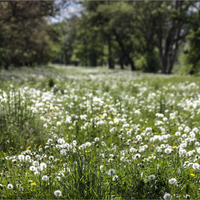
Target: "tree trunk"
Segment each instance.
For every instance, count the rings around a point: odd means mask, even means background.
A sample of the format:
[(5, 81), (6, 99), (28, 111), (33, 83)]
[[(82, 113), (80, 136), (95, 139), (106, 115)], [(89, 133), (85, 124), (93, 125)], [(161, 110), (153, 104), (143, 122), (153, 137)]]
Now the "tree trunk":
[(108, 43), (108, 49), (109, 53), (108, 58), (109, 69), (114, 69), (115, 68), (114, 63), (112, 52), (111, 40), (109, 36), (107, 37)]
[(134, 71), (136, 70), (134, 63), (129, 54), (126, 50), (122, 41), (120, 37), (117, 33), (115, 29), (113, 29), (113, 32), (120, 47), (122, 51), (126, 57), (131, 66), (131, 70)]
[(124, 69), (124, 65), (123, 61), (124, 55), (121, 55), (119, 61), (120, 66), (122, 70)]
[(96, 52), (90, 52), (90, 65), (94, 67), (98, 66), (97, 65), (97, 63)]

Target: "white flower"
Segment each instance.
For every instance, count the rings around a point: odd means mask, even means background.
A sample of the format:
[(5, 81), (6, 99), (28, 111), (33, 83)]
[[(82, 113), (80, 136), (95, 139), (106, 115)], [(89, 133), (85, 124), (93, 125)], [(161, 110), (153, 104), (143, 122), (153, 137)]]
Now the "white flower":
[(42, 177), (43, 182), (44, 181), (48, 181), (49, 179), (50, 178), (46, 175)]
[(149, 180), (154, 180), (155, 179), (155, 175), (150, 175), (149, 178)]
[(164, 197), (163, 195), (164, 200), (172, 200), (172, 195), (168, 193), (165, 193)]
[(194, 163), (193, 165), (193, 169), (195, 169), (195, 170), (200, 168), (200, 165), (198, 163)]
[(103, 165), (101, 165), (100, 168), (101, 172), (103, 169)]
[(45, 163), (41, 163), (40, 166), (41, 170), (45, 169), (47, 166)]
[(169, 184), (174, 185), (178, 182), (177, 181), (175, 178), (173, 178), (169, 180)]
[(13, 185), (12, 184), (8, 184), (7, 187), (9, 189), (13, 189)]
[(56, 176), (55, 179), (56, 181), (60, 181), (61, 180), (60, 176)]
[(29, 166), (31, 167), (29, 168), (31, 171), (35, 171), (37, 169), (33, 166)]
[(19, 191), (24, 191), (24, 188), (23, 187), (19, 187)]
[(197, 151), (200, 155), (200, 148), (197, 148)]
[(108, 175), (114, 175), (115, 174), (115, 170), (114, 169), (110, 169), (108, 173)]
[(36, 155), (35, 157), (38, 161), (39, 160), (41, 159), (40, 155)]
[(49, 156), (49, 160), (53, 161), (54, 159), (54, 157), (53, 156)]
[(172, 149), (168, 148), (166, 148), (165, 151), (165, 153), (170, 154), (172, 151)]
[(97, 137), (93, 140), (96, 142), (100, 141), (99, 140), (99, 138)]
[(135, 154), (133, 157), (133, 159), (137, 159), (141, 157), (141, 155), (139, 154)]
[(40, 174), (40, 172), (36, 171), (35, 170), (34, 175), (39, 176)]
[(113, 181), (116, 181), (118, 178), (118, 176), (116, 175), (113, 176)]
[(28, 155), (25, 156), (25, 161), (30, 161), (31, 157)]
[(19, 155), (18, 158), (20, 161), (24, 161), (24, 155)]
[(54, 193), (55, 196), (58, 197), (62, 195), (62, 192), (60, 190), (56, 190)]
[(33, 164), (35, 167), (39, 166), (39, 162), (38, 161), (34, 161)]

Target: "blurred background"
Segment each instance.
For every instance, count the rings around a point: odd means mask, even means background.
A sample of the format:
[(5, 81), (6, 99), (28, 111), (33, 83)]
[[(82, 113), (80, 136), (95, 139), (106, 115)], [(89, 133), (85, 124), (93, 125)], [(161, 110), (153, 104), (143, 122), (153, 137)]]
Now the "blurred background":
[(83, 0), (75, 1), (65, 0), (61, 1), (55, 0), (44, 1), (36, 0), (22, 0), (0, 1), (0, 68), (7, 70), (14, 67), (29, 66), (29, 67), (40, 66), (50, 64), (60, 64), (74, 66), (87, 66), (92, 67), (105, 66), (110, 69), (119, 68), (122, 70), (138, 70), (146, 72), (169, 74), (173, 73), (186, 74), (200, 74), (200, 3), (197, 1), (175, 0), (169, 1), (147, 1), (93, 0)]

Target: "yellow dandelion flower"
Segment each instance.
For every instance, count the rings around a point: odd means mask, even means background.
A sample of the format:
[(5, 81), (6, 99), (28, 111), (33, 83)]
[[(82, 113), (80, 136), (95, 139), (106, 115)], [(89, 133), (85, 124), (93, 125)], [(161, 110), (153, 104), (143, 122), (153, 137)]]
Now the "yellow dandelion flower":
[(154, 132), (155, 135), (159, 133), (155, 132)]
[(55, 113), (56, 109), (55, 108), (52, 109)]
[(194, 174), (190, 174), (191, 178), (192, 177), (196, 176)]
[(14, 147), (10, 147), (11, 151), (13, 148)]
[(103, 115), (101, 113), (100, 117), (101, 119)]
[(37, 147), (40, 148), (41, 148), (41, 146), (41, 145)]
[(32, 147), (30, 146), (26, 148), (28, 149), (26, 150), (28, 150)]
[(173, 148), (177, 148), (177, 146), (173, 146)]
[(152, 147), (156, 146), (152, 144), (151, 144)]
[(36, 183), (32, 182), (34, 183), (31, 183), (31, 186), (36, 186)]

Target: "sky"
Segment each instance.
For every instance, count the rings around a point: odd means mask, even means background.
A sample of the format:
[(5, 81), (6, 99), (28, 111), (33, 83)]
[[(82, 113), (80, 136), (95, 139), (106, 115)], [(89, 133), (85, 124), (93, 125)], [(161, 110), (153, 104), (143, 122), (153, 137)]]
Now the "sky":
[[(60, 22), (65, 18), (69, 18), (75, 15), (79, 16), (80, 15), (80, 11), (84, 9), (83, 8), (82, 5), (76, 3), (77, 1), (75, 0), (73, 1), (71, 1), (69, 5), (70, 6), (64, 7), (66, 8), (61, 9), (61, 14), (54, 17), (50, 17), (50, 19), (51, 23), (55, 23)], [(61, 0), (57, 0), (58, 4), (60, 1)]]

